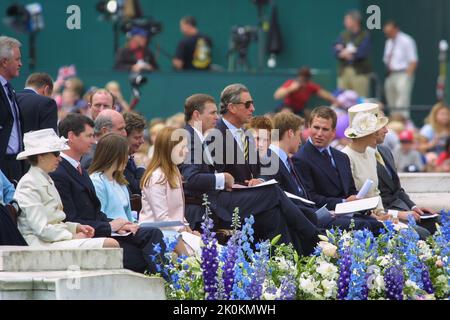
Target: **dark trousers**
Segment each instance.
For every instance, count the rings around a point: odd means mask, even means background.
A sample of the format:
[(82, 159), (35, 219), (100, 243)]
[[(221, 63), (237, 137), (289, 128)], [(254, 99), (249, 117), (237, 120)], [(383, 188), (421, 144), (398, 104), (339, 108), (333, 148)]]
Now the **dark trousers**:
[(24, 170), (24, 161), (15, 160), (17, 155), (4, 155), (2, 160), (1, 158), (0, 161), (0, 169), (3, 173), (10, 181), (14, 180), (17, 182), (20, 180), (25, 173)]
[[(150, 227), (140, 227), (135, 235), (131, 235), (124, 237), (114, 237), (119, 243), (121, 248), (123, 248), (123, 258), (124, 268), (129, 269), (136, 272), (143, 273), (147, 271), (152, 274), (157, 272), (155, 263), (159, 263), (163, 263), (164, 259), (163, 255), (165, 251), (165, 246), (162, 233), (158, 228)], [(155, 255), (154, 245), (159, 243), (161, 247), (161, 254), (157, 255), (155, 262), (152, 260), (151, 256)]]
[(9, 213), (6, 208), (2, 205), (0, 205), (0, 245), (21, 246), (27, 246), (26, 242), (13, 221)]

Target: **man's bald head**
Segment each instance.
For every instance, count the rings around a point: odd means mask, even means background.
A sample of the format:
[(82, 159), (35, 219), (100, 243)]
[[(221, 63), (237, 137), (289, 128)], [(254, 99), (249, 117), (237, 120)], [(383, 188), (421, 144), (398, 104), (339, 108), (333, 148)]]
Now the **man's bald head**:
[(95, 135), (99, 138), (106, 134), (106, 133), (113, 132), (125, 137), (127, 136), (125, 128), (125, 122), (123, 116), (118, 112), (114, 110), (110, 109), (105, 109), (99, 113), (95, 120), (95, 124), (94, 131)]

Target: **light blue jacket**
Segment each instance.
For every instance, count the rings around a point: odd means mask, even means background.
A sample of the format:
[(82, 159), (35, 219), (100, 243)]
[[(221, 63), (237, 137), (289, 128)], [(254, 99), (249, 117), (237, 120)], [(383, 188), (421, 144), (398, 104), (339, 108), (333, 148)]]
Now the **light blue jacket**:
[(13, 185), (7, 178), (0, 169), (0, 204), (8, 204), (13, 200), (14, 192), (15, 194), (15, 189)]
[(131, 212), (131, 208), (129, 195), (127, 187), (124, 185), (120, 186), (124, 194), (128, 199), (128, 205), (124, 208), (117, 194), (115, 194), (114, 189), (112, 182), (108, 180), (106, 176), (99, 172), (96, 172), (92, 174), (91, 173), (90, 177), (94, 185), (96, 192), (96, 194), (101, 203), (101, 211), (106, 214), (108, 218), (114, 219), (119, 218), (123, 218), (129, 221), (134, 222)]

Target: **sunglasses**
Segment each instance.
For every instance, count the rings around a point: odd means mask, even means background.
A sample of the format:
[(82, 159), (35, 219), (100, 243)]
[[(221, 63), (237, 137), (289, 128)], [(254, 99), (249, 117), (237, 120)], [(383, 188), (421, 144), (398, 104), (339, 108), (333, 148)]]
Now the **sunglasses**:
[(253, 100), (248, 100), (250, 101), (240, 102), (235, 104), (239, 105), (237, 104), (243, 104), (247, 110), (248, 109), (251, 107), (252, 104), (253, 106), (254, 102)]
[(60, 152), (58, 151), (56, 151), (54, 152), (51, 153), (56, 157), (59, 157), (60, 156)]

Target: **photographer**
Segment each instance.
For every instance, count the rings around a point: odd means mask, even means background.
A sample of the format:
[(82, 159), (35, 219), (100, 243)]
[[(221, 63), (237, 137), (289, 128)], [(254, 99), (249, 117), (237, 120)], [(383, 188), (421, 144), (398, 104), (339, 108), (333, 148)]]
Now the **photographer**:
[(153, 71), (159, 69), (158, 65), (153, 54), (147, 46), (149, 41), (149, 32), (139, 27), (133, 27), (128, 34), (130, 38), (126, 46), (119, 49), (116, 55), (115, 69), (137, 73), (148, 71)]
[(180, 30), (185, 36), (185, 38), (179, 42), (174, 58), (172, 61), (174, 68), (178, 70), (209, 70), (212, 61), (211, 58), (211, 49), (212, 43), (208, 36), (200, 34), (197, 28), (197, 23), (195, 18), (191, 16), (188, 16), (181, 19), (180, 24)]

